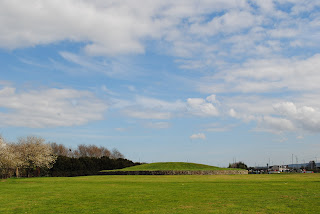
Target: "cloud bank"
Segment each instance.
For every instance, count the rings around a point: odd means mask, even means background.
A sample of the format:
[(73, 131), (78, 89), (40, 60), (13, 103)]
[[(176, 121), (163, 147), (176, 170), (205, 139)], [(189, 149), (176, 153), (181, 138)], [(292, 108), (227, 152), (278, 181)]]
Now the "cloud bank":
[[(112, 68), (117, 66), (114, 59), (119, 56), (144, 54), (151, 50), (161, 55), (170, 56), (182, 71), (191, 72), (188, 87), (202, 94), (180, 95), (182, 99), (170, 100), (142, 95), (137, 95), (129, 98), (119, 97), (107, 87), (102, 88), (111, 98), (110, 106), (90, 92), (70, 89), (45, 89), (22, 92), (18, 92), (14, 87), (7, 85), (0, 89), (0, 119), (4, 125), (34, 127), (69, 126), (85, 124), (89, 122), (102, 119), (107, 107), (115, 109), (127, 117), (145, 120), (161, 120), (150, 123), (145, 123), (147, 127), (162, 128), (170, 127), (168, 120), (179, 117), (220, 118), (236, 119), (248, 123), (254, 121), (260, 129), (277, 133), (298, 131), (319, 133), (320, 53), (320, 14), (318, 1), (300, 0), (263, 1), (257, 0), (209, 0), (169, 1), (165, 0), (143, 1), (118, 0), (112, 1), (67, 0), (62, 2), (53, 0), (33, 1), (4, 0), (0, 2), (0, 47), (9, 50), (22, 49), (28, 47), (45, 46), (66, 42), (78, 45), (79, 51), (59, 50), (59, 56), (70, 63), (75, 64), (85, 71), (105, 74), (110, 78), (119, 74)], [(212, 127), (212, 132), (220, 127)], [(133, 92), (136, 86), (131, 86)]]
[(107, 104), (95, 97), (91, 92), (85, 91), (79, 91), (71, 89), (58, 89), (54, 88), (41, 90), (34, 90), (26, 92), (17, 92), (16, 88), (10, 87), (5, 87), (0, 90), (0, 120), (2, 126), (16, 126), (36, 128), (72, 126), (85, 124), (89, 122), (104, 119), (104, 114), (107, 109)]

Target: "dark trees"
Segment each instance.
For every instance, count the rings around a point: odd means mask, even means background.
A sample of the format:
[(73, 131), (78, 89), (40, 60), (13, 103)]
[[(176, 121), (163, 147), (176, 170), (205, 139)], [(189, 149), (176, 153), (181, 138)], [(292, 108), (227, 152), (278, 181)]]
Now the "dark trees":
[(227, 168), (235, 168), (244, 169), (248, 169), (247, 165), (244, 163), (240, 161), (241, 162), (232, 163), (234, 164), (229, 164), (229, 167)]

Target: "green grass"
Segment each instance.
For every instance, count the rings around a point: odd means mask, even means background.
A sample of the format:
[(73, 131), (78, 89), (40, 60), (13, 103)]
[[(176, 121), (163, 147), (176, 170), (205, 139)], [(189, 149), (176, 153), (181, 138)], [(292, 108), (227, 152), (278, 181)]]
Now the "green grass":
[(60, 178), (28, 178), (0, 180), (0, 213), (118, 213), (319, 213), (320, 207), (320, 174), (275, 174), (271, 175), (220, 175), (208, 176), (204, 175), (198, 176), (192, 175), (186, 176), (182, 175), (176, 176), (96, 176)]
[(201, 164), (190, 163), (182, 162), (158, 162), (160, 163), (156, 163), (144, 164), (135, 166), (116, 170), (102, 170), (105, 171), (171, 171), (169, 170), (178, 171), (187, 171), (206, 170), (238, 170), (240, 169), (226, 168), (220, 168), (218, 167)]

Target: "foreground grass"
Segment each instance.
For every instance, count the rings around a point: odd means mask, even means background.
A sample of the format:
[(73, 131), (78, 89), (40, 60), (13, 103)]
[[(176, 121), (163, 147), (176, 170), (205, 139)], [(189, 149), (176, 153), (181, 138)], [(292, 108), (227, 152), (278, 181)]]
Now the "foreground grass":
[(191, 176), (95, 176), (64, 178), (31, 178), (0, 180), (0, 213), (319, 213), (320, 207), (320, 174), (278, 174), (276, 175), (237, 175)]
[(144, 164), (130, 167), (116, 170), (102, 170), (105, 171), (167, 171), (171, 170), (176, 171), (183, 171), (212, 170), (238, 170), (240, 169), (228, 168), (220, 168), (218, 167), (201, 164), (190, 163), (182, 162), (158, 162), (160, 163), (156, 163)]

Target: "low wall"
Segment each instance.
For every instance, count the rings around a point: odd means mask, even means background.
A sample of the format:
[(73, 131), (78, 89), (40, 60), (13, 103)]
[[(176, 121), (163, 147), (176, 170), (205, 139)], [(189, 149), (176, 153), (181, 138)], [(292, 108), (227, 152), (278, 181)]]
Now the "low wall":
[(99, 175), (231, 175), (248, 174), (248, 171), (246, 170), (214, 170), (212, 171), (113, 171), (103, 172), (99, 172)]

